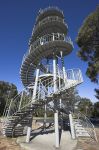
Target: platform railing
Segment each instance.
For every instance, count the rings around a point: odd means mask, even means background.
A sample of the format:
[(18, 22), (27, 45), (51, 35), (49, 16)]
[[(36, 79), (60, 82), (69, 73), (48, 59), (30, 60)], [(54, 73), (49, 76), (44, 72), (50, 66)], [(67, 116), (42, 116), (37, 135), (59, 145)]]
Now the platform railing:
[(48, 6), (50, 7), (44, 9), (40, 9), (38, 17), (37, 17), (38, 19), (39, 15), (42, 15), (40, 14), (44, 13), (49, 10), (56, 10), (63, 14), (63, 11), (59, 9), (59, 8), (54, 6), (52, 7)]
[(37, 40), (34, 42), (30, 44), (30, 48), (29, 52), (32, 52), (32, 50), (37, 48), (39, 46), (46, 44), (50, 42), (57, 41), (64, 41), (72, 45), (73, 48), (73, 42), (72, 42), (70, 37), (65, 37), (65, 35), (60, 33), (51, 33), (53, 34), (48, 34), (41, 37)]
[(45, 18), (40, 21), (34, 26), (32, 34), (32, 36), (37, 29), (38, 28), (42, 25), (49, 22), (54, 21), (56, 21), (64, 23), (67, 28), (68, 28), (68, 25), (65, 23), (63, 18), (56, 16), (49, 16)]
[(73, 43), (70, 37), (65, 36), (67, 37), (64, 36), (66, 35), (59, 33), (51, 33), (53, 34), (49, 34), (42, 36), (42, 37), (37, 39), (36, 41), (31, 44), (30, 45), (29, 51), (28, 49), (27, 51), (24, 55), (22, 61), (22, 65), (25, 59), (29, 54), (30, 53), (31, 53), (37, 48), (40, 46), (42, 46), (50, 42), (57, 41), (63, 41), (67, 42), (67, 43), (72, 45), (73, 48)]

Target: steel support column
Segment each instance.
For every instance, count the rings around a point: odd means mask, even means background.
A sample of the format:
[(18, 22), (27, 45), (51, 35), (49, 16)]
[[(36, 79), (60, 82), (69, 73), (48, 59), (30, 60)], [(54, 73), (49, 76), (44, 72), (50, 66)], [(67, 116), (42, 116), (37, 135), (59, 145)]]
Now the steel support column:
[(44, 130), (46, 130), (46, 125), (47, 113), (47, 105), (45, 103), (44, 110)]
[[(54, 116), (55, 128), (55, 144), (56, 148), (59, 148), (59, 133), (58, 120), (58, 110), (55, 110)], [(57, 80), (56, 82), (57, 78), (57, 69), (56, 71), (57, 67), (56, 63), (57, 61), (55, 57), (53, 59), (53, 76), (54, 88), (54, 92), (58, 91), (57, 90)], [(57, 104), (57, 102), (54, 102), (54, 105), (55, 109), (58, 107), (56, 106)]]
[(71, 133), (72, 139), (75, 139), (75, 132), (73, 122), (72, 114), (70, 112), (69, 116), (70, 124)]
[(36, 75), (34, 87), (32, 99), (32, 103), (35, 101), (37, 89), (38, 82), (39, 74), (39, 69), (36, 70)]
[(66, 72), (64, 64), (63, 52), (61, 50), (60, 54), (61, 56), (62, 67), (63, 75), (65, 85), (66, 87), (66, 81), (67, 79)]
[[(32, 99), (32, 103), (35, 102), (36, 96), (37, 87), (39, 75), (39, 69), (36, 70), (36, 75), (34, 87)], [(27, 144), (30, 140), (31, 128), (31, 124), (27, 129), (27, 133), (26, 140)], [(31, 123), (32, 125), (32, 122)]]

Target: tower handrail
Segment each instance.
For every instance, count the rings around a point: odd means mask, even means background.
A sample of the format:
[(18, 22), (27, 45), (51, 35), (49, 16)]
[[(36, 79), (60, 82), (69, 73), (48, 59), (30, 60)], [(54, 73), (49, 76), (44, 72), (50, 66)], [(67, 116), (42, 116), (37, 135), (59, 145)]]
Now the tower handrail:
[(53, 34), (48, 34), (43, 36), (39, 38), (34, 42), (33, 42), (31, 47), (30, 48), (29, 52), (31, 52), (31, 48), (34, 49), (36, 49), (38, 46), (43, 45), (49, 42), (57, 41), (61, 41), (59, 40), (64, 41), (72, 45), (73, 47), (73, 42), (72, 42), (70, 37), (66, 36), (65, 38), (65, 35), (61, 33), (51, 33)]
[(32, 36), (34, 34), (35, 30), (43, 24), (47, 23), (49, 21), (56, 21), (64, 23), (68, 30), (68, 26), (64, 21), (64, 19), (58, 16), (49, 16), (45, 18), (38, 22), (34, 27), (32, 32)]
[(94, 139), (98, 142), (97, 135), (96, 134), (94, 125), (93, 125), (88, 117), (84, 114), (83, 115), (80, 111), (77, 113), (76, 114), (79, 121), (80, 123), (81, 121), (81, 123), (87, 131), (90, 136), (90, 137)]
[(68, 36), (65, 37), (65, 35), (61, 33), (51, 33), (53, 34), (48, 34), (43, 36), (39, 38), (34, 42), (32, 44), (25, 54), (24, 54), (22, 62), (22, 65), (25, 59), (29, 54), (30, 53), (31, 53), (37, 48), (40, 46), (41, 46), (49, 42), (57, 41), (61, 41), (59, 40), (64, 41), (72, 45), (73, 48), (73, 42), (72, 42), (70, 37)]

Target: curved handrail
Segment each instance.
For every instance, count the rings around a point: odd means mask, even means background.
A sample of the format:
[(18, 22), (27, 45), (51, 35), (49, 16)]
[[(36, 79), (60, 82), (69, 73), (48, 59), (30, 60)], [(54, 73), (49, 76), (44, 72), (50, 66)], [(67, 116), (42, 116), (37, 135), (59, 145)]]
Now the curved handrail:
[(53, 10), (53, 9), (58, 11), (63, 14), (63, 11), (61, 10), (57, 7), (53, 6), (54, 7), (49, 7), (44, 9), (40, 9), (39, 12), (40, 14), (37, 16), (39, 17), (39, 15), (45, 12), (49, 10)]
[(89, 135), (93, 138), (98, 142), (98, 140), (96, 134), (94, 125), (92, 124), (88, 117), (85, 117), (87, 116), (83, 114), (79, 111), (77, 114), (79, 121), (81, 118), (82, 124), (86, 129)]
[[(31, 44), (30, 44), (31, 46), (30, 46), (30, 49), (29, 52), (31, 52), (31, 47), (32, 49), (35, 49), (41, 45), (43, 45), (49, 42), (53, 42), (53, 41), (64, 41), (72, 45), (73, 48), (73, 42), (72, 42), (70, 37), (65, 37), (65, 35), (61, 33), (52, 33), (52, 34), (48, 34), (41, 37), (39, 38), (34, 42), (33, 43), (30, 42)], [(32, 44), (32, 45), (31, 44)]]
[(61, 22), (65, 24), (68, 30), (68, 25), (65, 23), (63, 18), (56, 16), (49, 16), (45, 18), (38, 22), (37, 25), (35, 25), (33, 29), (32, 34), (32, 36), (37, 29), (39, 27), (43, 24), (53, 21), (56, 21)]

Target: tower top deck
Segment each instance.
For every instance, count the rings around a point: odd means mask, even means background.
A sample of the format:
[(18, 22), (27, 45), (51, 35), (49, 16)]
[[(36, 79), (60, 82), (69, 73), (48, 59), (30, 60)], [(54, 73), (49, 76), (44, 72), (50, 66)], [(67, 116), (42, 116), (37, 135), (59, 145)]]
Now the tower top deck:
[(47, 7), (49, 8), (41, 9), (40, 8), (38, 15), (36, 19), (36, 24), (43, 19), (49, 16), (57, 16), (63, 19), (64, 17), (63, 11), (62, 11), (57, 7)]

